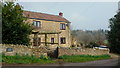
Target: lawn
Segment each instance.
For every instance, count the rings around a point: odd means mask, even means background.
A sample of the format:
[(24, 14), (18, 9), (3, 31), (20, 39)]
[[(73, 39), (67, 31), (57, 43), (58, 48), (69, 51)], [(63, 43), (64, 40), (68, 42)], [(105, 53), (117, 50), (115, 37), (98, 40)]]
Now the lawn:
[(110, 59), (112, 57), (109, 55), (99, 55), (95, 56), (89, 55), (71, 55), (73, 56), (63, 55), (65, 56), (60, 56), (59, 59), (63, 60), (65, 62), (81, 62), (92, 61), (106, 59)]

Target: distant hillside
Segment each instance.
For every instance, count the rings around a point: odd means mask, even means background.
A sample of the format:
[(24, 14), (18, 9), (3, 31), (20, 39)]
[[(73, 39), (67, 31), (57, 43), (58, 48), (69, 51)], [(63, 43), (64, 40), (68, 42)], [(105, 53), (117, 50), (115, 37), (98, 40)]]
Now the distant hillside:
[(100, 42), (101, 41), (102, 42), (106, 40), (106, 38), (107, 30), (103, 30), (102, 29), (98, 30), (93, 30), (95, 31), (87, 30), (86, 31), (80, 30), (72, 30), (72, 32), (71, 32), (73, 37), (76, 37), (79, 41), (80, 42), (85, 43), (83, 44), (87, 44), (91, 42)]

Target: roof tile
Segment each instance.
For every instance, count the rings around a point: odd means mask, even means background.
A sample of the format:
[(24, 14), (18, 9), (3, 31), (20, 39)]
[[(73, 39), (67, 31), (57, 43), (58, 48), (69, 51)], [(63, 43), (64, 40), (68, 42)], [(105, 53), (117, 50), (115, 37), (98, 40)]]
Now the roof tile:
[(24, 11), (23, 14), (24, 16), (30, 18), (34, 18), (46, 20), (57, 21), (70, 23), (68, 20), (58, 15), (54, 15), (43, 13), (34, 12), (28, 11)]

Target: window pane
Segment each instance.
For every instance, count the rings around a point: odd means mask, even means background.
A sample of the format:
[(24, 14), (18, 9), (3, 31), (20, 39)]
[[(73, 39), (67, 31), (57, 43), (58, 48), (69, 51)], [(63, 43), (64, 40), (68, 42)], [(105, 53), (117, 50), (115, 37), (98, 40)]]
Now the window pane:
[(63, 43), (65, 43), (65, 38), (63, 38)]
[(64, 24), (60, 24), (60, 29), (64, 30), (66, 27), (66, 25)]
[(60, 24), (60, 29), (62, 29), (62, 24)]
[(63, 24), (63, 29), (65, 29), (65, 24)]
[(34, 20), (33, 25), (36, 26), (36, 21), (35, 22)]
[(35, 27), (40, 27), (40, 21), (34, 21), (33, 24)]
[(66, 38), (62, 38), (60, 39), (61, 43), (61, 44), (65, 44), (66, 42)]
[(54, 38), (51, 38), (51, 43), (54, 43)]
[(37, 27), (40, 27), (40, 23), (41, 22), (37, 21)]

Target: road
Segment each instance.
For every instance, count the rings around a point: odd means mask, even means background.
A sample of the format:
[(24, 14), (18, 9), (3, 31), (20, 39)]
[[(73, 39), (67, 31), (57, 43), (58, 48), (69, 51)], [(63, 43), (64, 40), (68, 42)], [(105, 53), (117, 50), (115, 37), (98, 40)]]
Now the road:
[(60, 65), (67, 66), (117, 66), (119, 62), (118, 60), (120, 59), (116, 58), (113, 58), (115, 59), (104, 60), (94, 61), (82, 63), (70, 63), (62, 64)]
[(119, 61), (120, 58), (114, 58), (112, 59), (103, 60), (93, 61), (81, 63), (65, 63), (55, 64), (41, 65), (39, 66), (116, 66), (120, 63), (120, 59)]

